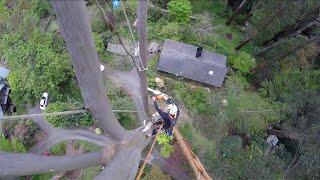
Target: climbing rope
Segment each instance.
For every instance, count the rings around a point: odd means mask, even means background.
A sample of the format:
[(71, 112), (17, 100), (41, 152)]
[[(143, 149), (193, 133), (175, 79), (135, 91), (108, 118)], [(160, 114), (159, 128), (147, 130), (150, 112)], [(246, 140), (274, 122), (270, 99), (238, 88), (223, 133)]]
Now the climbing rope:
[[(135, 48), (138, 47), (139, 49), (139, 46), (135, 39), (131, 26), (129, 19), (126, 12), (124, 4), (122, 0), (120, 0), (122, 9), (124, 13), (126, 19), (127, 25), (129, 29), (131, 36), (135, 46)], [(144, 71), (148, 70), (148, 67), (144, 67), (144, 65), (142, 61), (141, 57), (139, 54), (137, 55), (139, 60), (140, 66), (138, 68), (139, 71)]]
[[(28, 119), (37, 117), (46, 116), (56, 116), (69, 115), (82, 113), (86, 113), (87, 111), (82, 109), (81, 110), (63, 111), (59, 112), (43, 113), (31, 114), (23, 115), (19, 115), (5, 116), (0, 118), (0, 120), (11, 120), (24, 119)], [(135, 113), (140, 112), (142, 111), (126, 110), (112, 110), (112, 112), (118, 112), (131, 113)]]
[(140, 169), (137, 175), (136, 180), (140, 180), (141, 176), (146, 165), (147, 161), (149, 158), (153, 149), (158, 136), (159, 135), (161, 131), (162, 125), (161, 125), (157, 133), (150, 149)]

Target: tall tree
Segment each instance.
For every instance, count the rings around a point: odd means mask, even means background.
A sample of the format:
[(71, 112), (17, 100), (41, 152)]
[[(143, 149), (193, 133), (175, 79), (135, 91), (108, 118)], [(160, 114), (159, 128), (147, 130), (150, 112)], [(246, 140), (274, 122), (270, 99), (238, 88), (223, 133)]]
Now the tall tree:
[[(148, 60), (147, 43), (147, 18), (148, 0), (143, 0), (145, 1), (139, 1), (137, 11), (137, 17), (138, 21), (137, 22), (137, 28), (139, 36), (139, 50), (141, 61), (141, 65), (139, 65), (143, 68), (147, 67)], [(143, 102), (144, 110), (149, 114), (148, 104), (147, 89), (147, 82), (146, 69), (141, 69), (139, 72), (141, 91)]]
[[(98, 175), (96, 179), (134, 179), (136, 173), (138, 169), (142, 151), (149, 142), (141, 130), (127, 131), (121, 126), (112, 113), (106, 94), (102, 78), (102, 74), (99, 70), (99, 66), (98, 57), (92, 35), (88, 13), (86, 9), (84, 1), (64, 1), (54, 0), (53, 5), (56, 12), (60, 27), (76, 72), (77, 78), (84, 101), (86, 107), (97, 121), (99, 126), (103, 129), (105, 134), (111, 136), (111, 138), (107, 138), (101, 143), (106, 145), (101, 152), (87, 153), (79, 155), (56, 157), (54, 156), (50, 157), (32, 154), (26, 154), (0, 153), (0, 176), (21, 175), (29, 175), (37, 173), (67, 171), (88, 167), (101, 164), (107, 164), (106, 168)], [(147, 1), (139, 0), (139, 7), (147, 8)], [(146, 19), (141, 21), (146, 23)], [(92, 135), (92, 139), (97, 138)], [(27, 167), (25, 164), (31, 164)], [(79, 138), (75, 136), (71, 138)], [(146, 17), (146, 14), (141, 17)], [(141, 51), (146, 53), (146, 50)], [(65, 134), (60, 135), (65, 136)]]

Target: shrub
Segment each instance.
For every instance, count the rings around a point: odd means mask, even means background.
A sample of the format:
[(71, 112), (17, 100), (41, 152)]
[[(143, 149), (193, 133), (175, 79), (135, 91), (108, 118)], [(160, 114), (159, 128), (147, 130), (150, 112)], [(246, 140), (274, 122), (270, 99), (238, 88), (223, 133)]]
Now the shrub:
[(158, 134), (157, 141), (159, 145), (162, 145), (160, 154), (162, 154), (160, 155), (166, 158), (170, 157), (171, 153), (175, 152), (174, 151), (174, 147), (170, 144), (169, 144), (173, 139), (173, 137), (171, 136), (166, 135), (168, 134), (163, 133), (159, 135)]
[(151, 171), (147, 172), (143, 178), (141, 179), (144, 180), (151, 180), (155, 179), (160, 180), (171, 180), (171, 179), (170, 175), (168, 175), (162, 172), (159, 166), (156, 165), (152, 166), (152, 167)]
[(0, 137), (0, 151), (9, 152), (20, 152), (22, 153), (27, 152), (26, 148), (23, 144), (22, 142), (15, 138), (14, 138), (10, 140), (11, 139), (5, 139), (1, 134)]
[(192, 7), (191, 6), (191, 2), (190, 4), (189, 0), (171, 0), (168, 4), (168, 14), (171, 20), (181, 23), (188, 23), (190, 19), (191, 11)]
[(240, 137), (238, 136), (232, 136), (224, 139), (221, 143), (221, 152), (223, 153), (223, 157), (234, 158), (241, 149), (242, 147), (242, 142)]
[(22, 143), (27, 149), (35, 144), (37, 139), (36, 140), (35, 136), (39, 131), (40, 130), (39, 127), (34, 121), (30, 120), (9, 120), (3, 122), (3, 132), (6, 138), (7, 137), (12, 139), (16, 139)]
[[(77, 114), (74, 114), (66, 116), (49, 116), (45, 119), (55, 127), (72, 127), (76, 126), (81, 127), (87, 127), (93, 124), (93, 121), (89, 113), (81, 113)], [(54, 103), (50, 103), (46, 109), (45, 112), (59, 112), (64, 111), (73, 110), (77, 109), (73, 104), (64, 102), (58, 102)]]
[(250, 54), (243, 52), (239, 52), (239, 53), (232, 55), (229, 57), (229, 61), (228, 61), (232, 66), (233, 67), (238, 70), (242, 73), (244, 74), (248, 74), (253, 67), (255, 67), (256, 63), (254, 58), (252, 58)]

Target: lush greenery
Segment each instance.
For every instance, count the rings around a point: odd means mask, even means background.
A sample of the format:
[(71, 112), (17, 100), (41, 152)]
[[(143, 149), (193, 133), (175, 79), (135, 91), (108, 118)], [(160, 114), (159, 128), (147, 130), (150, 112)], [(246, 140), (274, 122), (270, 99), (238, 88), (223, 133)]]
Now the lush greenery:
[(189, 22), (191, 13), (191, 5), (189, 1), (190, 0), (171, 0), (168, 4), (168, 14), (170, 18), (174, 21), (182, 23), (186, 23)]
[(2, 130), (3, 136), (7, 138), (10, 142), (10, 138), (11, 139), (15, 140), (15, 142), (21, 142), (26, 149), (27, 149), (31, 147), (35, 144), (42, 138), (42, 135), (40, 131), (39, 127), (34, 121), (30, 120), (7, 120), (2, 123)]
[[(149, 86), (157, 89), (154, 77), (164, 78), (165, 86), (161, 90), (174, 97), (178, 104), (191, 118), (187, 120), (191, 123), (184, 123), (185, 114), (179, 118), (178, 122), (182, 122), (179, 129), (214, 179), (317, 179), (320, 175), (320, 136), (320, 107), (320, 81), (319, 44), (317, 39), (320, 35), (320, 31), (316, 21), (319, 14), (320, 1), (312, 0), (297, 1), (287, 0), (249, 0), (240, 11), (236, 11), (242, 1), (238, 0), (149, 0), (157, 7), (148, 9), (148, 42), (157, 41), (161, 45), (166, 38), (198, 46), (200, 45), (205, 49), (227, 56), (228, 72), (222, 88), (205, 87), (203, 84), (157, 72), (156, 66), (159, 56), (152, 57), (147, 73)], [(42, 25), (45, 18), (53, 15), (49, 1), (36, 0), (30, 1), (23, 0), (15, 2), (14, 8), (5, 0), (0, 0), (0, 56), (6, 60), (11, 72), (8, 79), (12, 90), (12, 98), (19, 106), (36, 104), (44, 91), (48, 92), (50, 102), (46, 112), (52, 112), (79, 109), (82, 105), (77, 83), (73, 80), (74, 76), (64, 42), (57, 27), (46, 28)], [(129, 70), (133, 67), (127, 57), (105, 53), (105, 42), (119, 44), (116, 32), (131, 52), (132, 46), (131, 38), (122, 9), (114, 9), (116, 31), (111, 34), (94, 4), (87, 7), (92, 17), (92, 28), (97, 49), (100, 60), (112, 68), (119, 70)], [(7, 131), (0, 139), (0, 151), (26, 152), (41, 136), (36, 126), (27, 121), (4, 123), (3, 129)], [(134, 104), (128, 96), (114, 84), (107, 81), (107, 93), (113, 109), (135, 110)], [(89, 126), (93, 124), (92, 118), (87, 113), (69, 116), (47, 117), (46, 119), (56, 127)], [(126, 129), (135, 129), (138, 125), (136, 114), (120, 112), (115, 115)], [(170, 144), (171, 138), (163, 134), (157, 139), (162, 148), (161, 155), (168, 158), (174, 150)], [(144, 179), (170, 179), (157, 167), (147, 168)], [(136, 20), (137, 0), (124, 1), (131, 24)], [(279, 137), (279, 142), (269, 154), (266, 139), (271, 133)], [(66, 143), (61, 143), (49, 150), (55, 155), (65, 155)], [(107, 4), (101, 2), (106, 11), (112, 11)], [(168, 9), (168, 13), (161, 12), (157, 6)], [(92, 171), (97, 174), (100, 170), (96, 167)], [(86, 151), (95, 151), (90, 148)]]
[(161, 133), (163, 134), (158, 135), (157, 140), (158, 144), (161, 145), (162, 145), (160, 154), (162, 154), (160, 155), (166, 158), (170, 157), (170, 154), (174, 152), (174, 148), (173, 147), (170, 143), (173, 139), (173, 136), (170, 136), (165, 133)]
[[(88, 113), (77, 113), (79, 114), (74, 114), (63, 116), (49, 116), (45, 119), (55, 127), (87, 127), (93, 124), (92, 116)], [(50, 103), (46, 109), (45, 112), (59, 112), (66, 111), (79, 110), (80, 108), (81, 107), (77, 107), (73, 104), (68, 102), (58, 102), (54, 103)]]
[(10, 9), (6, 5), (1, 5), (5, 13), (1, 13), (1, 24), (8, 23), (4, 28), (1, 28), (0, 49), (2, 56), (8, 61), (8, 65), (11, 72), (8, 79), (10, 85), (12, 90), (12, 96), (15, 102), (20, 103), (31, 104), (31, 105), (38, 101), (44, 91), (49, 93), (50, 100), (58, 100), (63, 98), (64, 89), (69, 83), (73, 77), (73, 73), (68, 55), (67, 55), (66, 51), (58, 51), (59, 49), (53, 48), (60, 42), (54, 40), (57, 35), (52, 33), (42, 31), (37, 25), (41, 16), (39, 13), (43, 13), (45, 11), (40, 9), (35, 9), (40, 1), (19, 1), (16, 8)]
[(23, 143), (19, 141), (20, 140), (13, 138), (15, 139), (8, 140), (10, 139), (6, 139), (2, 136), (0, 136), (0, 151), (7, 152), (12, 152), (23, 153), (27, 152), (26, 148), (23, 144)]

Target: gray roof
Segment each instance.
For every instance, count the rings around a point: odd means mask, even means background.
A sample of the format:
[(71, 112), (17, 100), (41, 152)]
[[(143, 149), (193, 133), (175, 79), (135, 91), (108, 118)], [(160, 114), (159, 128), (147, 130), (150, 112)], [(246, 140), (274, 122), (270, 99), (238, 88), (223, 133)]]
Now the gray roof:
[[(162, 52), (161, 52), (157, 68), (158, 70), (184, 77), (214, 86), (221, 87), (225, 78), (227, 70), (226, 65), (226, 56), (218, 54), (205, 50), (203, 50), (201, 57), (195, 59), (196, 51), (197, 47), (179, 42), (174, 41), (170, 40), (166, 40), (164, 44)], [(214, 75), (210, 75), (209, 71), (212, 71)]]

